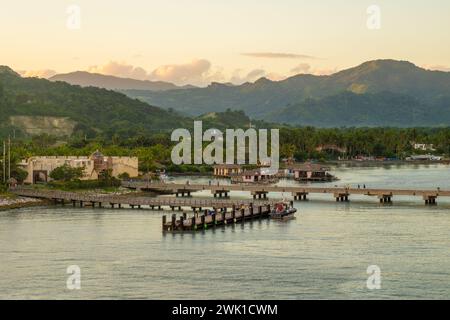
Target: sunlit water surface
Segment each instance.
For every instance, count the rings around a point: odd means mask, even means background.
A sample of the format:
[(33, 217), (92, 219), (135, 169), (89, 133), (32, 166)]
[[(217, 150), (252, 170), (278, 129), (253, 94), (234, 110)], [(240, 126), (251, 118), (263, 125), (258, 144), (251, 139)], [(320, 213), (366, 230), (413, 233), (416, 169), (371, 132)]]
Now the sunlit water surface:
[[(0, 212), (0, 299), (108, 299), (210, 299), (358, 299), (450, 298), (450, 199), (438, 198), (438, 206), (425, 206), (421, 197), (395, 197), (393, 205), (380, 205), (375, 197), (351, 196), (351, 203), (336, 203), (331, 195), (311, 195), (308, 202), (295, 202), (298, 209), (297, 219), (286, 223), (264, 220), (193, 234), (162, 234), (161, 229), (161, 212), (148, 210), (114, 209), (86, 209), (66, 207), (30, 208)], [(342, 179), (332, 185), (366, 185), (372, 187), (450, 189), (450, 167), (442, 165), (371, 168), (335, 168), (333, 172)], [(81, 290), (69, 290), (66, 286), (67, 277), (66, 270), (69, 265), (78, 265), (81, 270)], [(366, 285), (369, 265), (377, 265), (381, 270), (381, 290), (369, 290)], [(247, 193), (231, 193), (231, 197), (250, 198)], [(208, 192), (194, 195), (198, 197), (212, 197)], [(274, 198), (288, 197), (288, 194), (273, 194)], [(209, 179), (201, 178), (192, 181), (205, 182)], [(291, 180), (279, 184), (295, 184)]]

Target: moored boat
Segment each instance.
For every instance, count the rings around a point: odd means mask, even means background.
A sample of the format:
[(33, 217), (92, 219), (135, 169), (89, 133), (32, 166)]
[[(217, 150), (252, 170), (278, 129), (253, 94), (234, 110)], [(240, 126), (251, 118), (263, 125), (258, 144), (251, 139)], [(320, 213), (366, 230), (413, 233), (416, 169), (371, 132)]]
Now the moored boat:
[(274, 210), (269, 214), (271, 219), (282, 220), (289, 220), (295, 218), (295, 214), (297, 211), (297, 209), (285, 203), (277, 203), (275, 206)]

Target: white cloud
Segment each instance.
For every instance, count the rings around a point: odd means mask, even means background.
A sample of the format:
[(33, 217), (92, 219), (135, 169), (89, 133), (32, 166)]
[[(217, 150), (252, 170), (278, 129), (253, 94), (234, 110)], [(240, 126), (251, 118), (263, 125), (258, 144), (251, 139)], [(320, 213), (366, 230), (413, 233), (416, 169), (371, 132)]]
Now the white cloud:
[(176, 84), (181, 85), (193, 83), (198, 84), (204, 84), (208, 79), (215, 78), (211, 75), (215, 73), (211, 69), (211, 64), (208, 60), (202, 59), (197, 59), (185, 64), (174, 64), (164, 65), (157, 68), (150, 73), (149, 78), (152, 80), (168, 81)]
[(307, 63), (302, 63), (297, 66), (291, 69), (292, 74), (293, 73), (300, 74), (304, 74), (308, 73), (309, 70), (310, 72), (311, 66), (311, 65)]
[(51, 77), (55, 75), (57, 73), (53, 70), (49, 69), (45, 69), (41, 70), (34, 70), (22, 71), (18, 71), (19, 74), (23, 77), (29, 77), (46, 78), (46, 79)]
[(450, 72), (450, 67), (442, 65), (426, 65), (422, 67), (429, 70), (438, 71)]
[(119, 77), (127, 78), (131, 78), (141, 80), (145, 80), (148, 76), (147, 72), (142, 68), (129, 65), (124, 62), (119, 62), (112, 61), (102, 66), (92, 66), (88, 68), (88, 71), (92, 73), (98, 73), (107, 75), (111, 75)]
[(98, 66), (92, 66), (88, 68), (88, 72), (117, 76), (117, 77), (130, 78), (141, 80), (164, 81), (174, 83), (178, 85), (184, 85), (188, 84), (199, 85), (207, 85), (214, 81), (226, 81), (222, 68), (217, 67), (213, 67), (209, 60), (203, 59), (196, 59), (188, 63), (182, 64), (169, 64), (158, 67), (151, 72), (147, 72), (144, 68), (128, 64), (125, 62), (121, 62), (111, 61), (104, 65)]
[(312, 67), (310, 64), (306, 63), (301, 63), (295, 67), (290, 70), (292, 74), (302, 74), (323, 75), (330, 75), (337, 72), (339, 70), (336, 68), (322, 68)]
[(233, 73), (229, 81), (230, 82), (234, 84), (241, 84), (247, 82), (253, 82), (262, 77), (266, 77), (266, 71), (262, 69), (255, 69), (243, 75), (242, 74), (244, 71), (241, 69), (236, 69)]

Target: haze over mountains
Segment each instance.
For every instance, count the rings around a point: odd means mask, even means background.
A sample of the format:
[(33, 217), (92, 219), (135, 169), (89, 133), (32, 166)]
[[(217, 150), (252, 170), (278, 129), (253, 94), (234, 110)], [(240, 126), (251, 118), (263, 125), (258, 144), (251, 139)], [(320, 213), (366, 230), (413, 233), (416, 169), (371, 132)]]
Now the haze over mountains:
[(437, 126), (450, 124), (450, 72), (432, 71), (420, 68), (407, 61), (383, 60), (376, 60), (364, 63), (356, 67), (339, 72), (329, 76), (297, 75), (281, 81), (272, 81), (263, 77), (254, 83), (247, 83), (237, 86), (215, 83), (205, 88), (198, 88), (157, 92), (141, 90), (125, 90), (125, 94), (164, 108), (170, 108), (188, 115), (198, 115), (209, 112), (229, 109), (242, 110), (252, 118), (301, 125), (312, 125), (324, 127), (343, 126)]
[(78, 85), (84, 87), (90, 86), (114, 90), (124, 90), (133, 89), (140, 90), (163, 91), (177, 89), (195, 88), (192, 86), (177, 86), (174, 84), (167, 82), (159, 81), (139, 80), (127, 78), (122, 78), (113, 76), (87, 72), (83, 71), (77, 71), (65, 74), (58, 74), (48, 79), (52, 81), (63, 81), (73, 85)]
[[(244, 111), (252, 120), (324, 127), (392, 126), (399, 127), (426, 126), (450, 126), (450, 72), (432, 71), (420, 68), (409, 62), (390, 60), (374, 60), (329, 76), (297, 75), (281, 81), (274, 81), (262, 78), (253, 83), (237, 85), (214, 83), (205, 88), (181, 88), (169, 83), (135, 80), (82, 72), (54, 76), (50, 81), (42, 79), (22, 78), (8, 67), (0, 67), (0, 90), (3, 126), (8, 117), (24, 116), (67, 117), (76, 122), (70, 124), (77, 130), (108, 133), (119, 132), (124, 135), (131, 135), (140, 132), (178, 127), (191, 123), (193, 118), (208, 114), (208, 121), (222, 123), (239, 123), (246, 116), (242, 113), (229, 113), (223, 118), (214, 119), (214, 114), (228, 110)], [(110, 91), (93, 87), (107, 88), (122, 92)], [(79, 86), (68, 85), (62, 80)], [(243, 121), (248, 124), (249, 119)]]

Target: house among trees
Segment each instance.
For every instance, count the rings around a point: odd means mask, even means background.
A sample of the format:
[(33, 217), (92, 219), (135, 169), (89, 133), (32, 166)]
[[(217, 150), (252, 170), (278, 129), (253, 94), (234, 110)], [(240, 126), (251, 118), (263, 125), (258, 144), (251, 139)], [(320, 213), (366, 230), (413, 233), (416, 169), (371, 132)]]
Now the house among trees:
[(426, 151), (436, 151), (433, 144), (417, 143), (413, 143), (413, 147), (415, 150)]
[(329, 173), (329, 168), (320, 164), (308, 163), (296, 165), (290, 168), (291, 173), (293, 174), (295, 180), (300, 181), (334, 181), (339, 179)]
[(138, 177), (138, 157), (132, 157), (105, 156), (97, 150), (90, 156), (37, 156), (20, 161), (19, 166), (28, 173), (27, 177), (23, 182), (27, 184), (33, 184), (41, 182), (47, 182), (51, 180), (50, 175), (52, 171), (65, 165), (74, 168), (83, 168), (83, 174), (80, 180), (97, 180), (102, 172), (109, 171), (113, 177), (118, 177), (125, 174), (131, 177)]
[(214, 165), (214, 176), (219, 177), (229, 177), (234, 174), (238, 174), (242, 172), (242, 169), (240, 165), (234, 164), (216, 164), (218, 165)]

